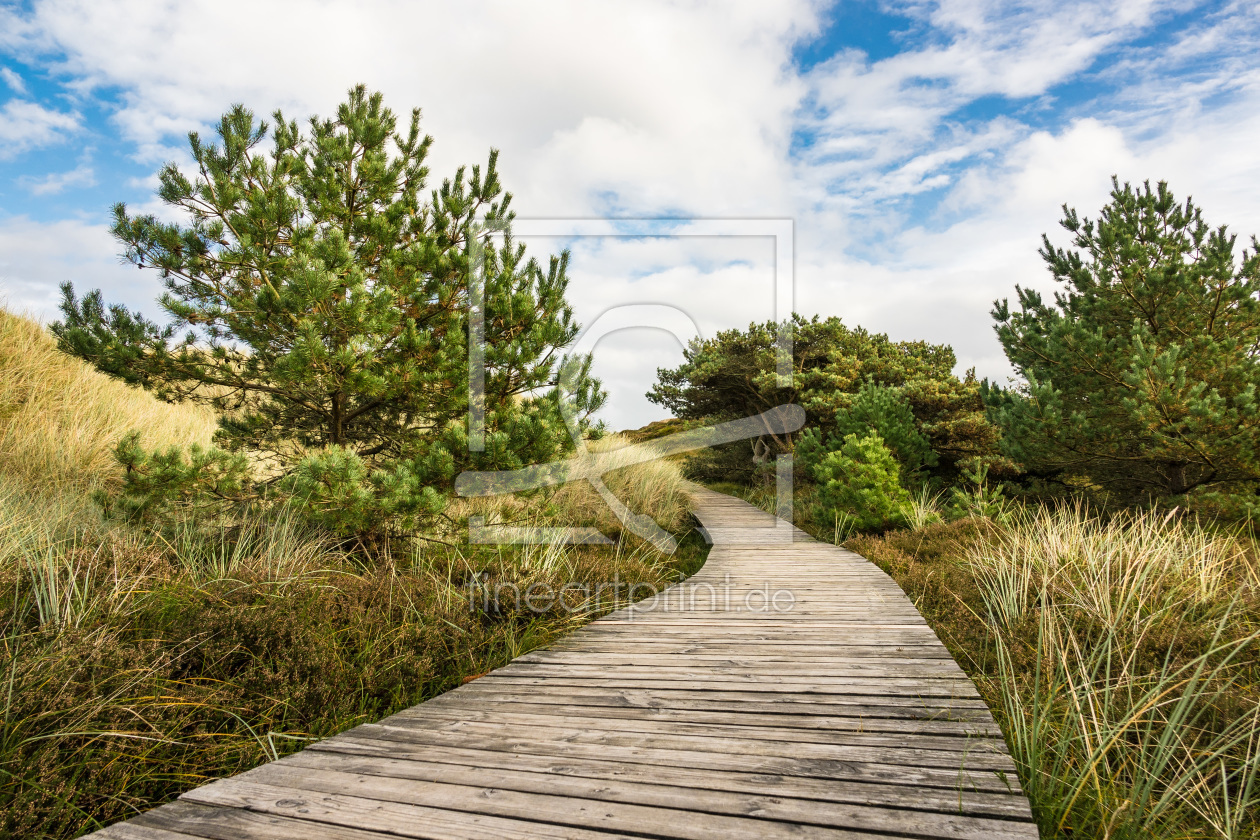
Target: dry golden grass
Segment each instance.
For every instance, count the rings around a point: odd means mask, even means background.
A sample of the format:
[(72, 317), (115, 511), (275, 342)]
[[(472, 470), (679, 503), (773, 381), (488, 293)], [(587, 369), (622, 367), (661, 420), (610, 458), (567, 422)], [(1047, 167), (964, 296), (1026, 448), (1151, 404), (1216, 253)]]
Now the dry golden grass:
[[(637, 444), (624, 434), (613, 434), (587, 444), (591, 453), (601, 456), (606, 470), (603, 476), (604, 485), (633, 512), (650, 516), (668, 531), (681, 526), (688, 509), (688, 501), (685, 492), (686, 481), (679, 461), (662, 458), (640, 462), (631, 452), (655, 449), (651, 443)], [(619, 529), (620, 525), (598, 494), (585, 482), (572, 482), (557, 493), (557, 502), (572, 515), (589, 517), (603, 527)]]
[(1222, 530), (1165, 512), (1136, 510), (1103, 517), (1078, 506), (1016, 508), (1003, 523), (976, 517), (848, 540), (847, 546), (877, 562), (897, 580), (986, 697), (1004, 731), (1044, 838), (1256, 838), (1260, 822), (1260, 579), (1257, 574), (1257, 545), (1246, 532)]
[[(685, 479), (678, 459), (665, 458), (643, 461), (638, 453), (656, 451), (652, 443), (638, 444), (624, 435), (615, 434), (587, 443), (588, 451), (600, 457), (597, 468), (607, 489), (633, 513), (650, 517), (666, 530), (677, 531), (684, 525), (689, 508)], [(624, 526), (590, 483), (579, 477), (571, 477), (568, 482), (532, 495), (505, 495), (477, 498), (455, 499), (445, 513), (460, 524), (470, 516), (484, 516), (487, 523), (521, 527), (593, 526), (610, 535), (620, 534)]]
[(52, 336), (34, 320), (0, 310), (0, 472), (45, 490), (88, 489), (113, 481), (119, 471), (111, 450), (128, 431), (141, 430), (146, 448), (208, 444), (217, 424), (209, 408), (162, 403), (143, 390), (126, 385), (59, 351)]

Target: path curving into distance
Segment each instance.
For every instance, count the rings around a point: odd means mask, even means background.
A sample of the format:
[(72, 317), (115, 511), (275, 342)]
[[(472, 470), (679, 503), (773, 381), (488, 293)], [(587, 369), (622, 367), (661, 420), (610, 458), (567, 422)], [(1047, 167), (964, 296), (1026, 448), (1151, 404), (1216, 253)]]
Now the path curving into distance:
[(116, 840), (450, 838), (689, 838), (703, 840), (782, 838), (1038, 838), (1002, 736), (974, 687), (897, 585), (873, 564), (852, 552), (823, 543), (735, 498), (695, 488), (695, 513), (715, 544), (702, 571), (661, 595), (608, 615), (480, 679), (374, 724), (359, 726), (276, 762), (187, 792), (177, 801), (92, 835)]

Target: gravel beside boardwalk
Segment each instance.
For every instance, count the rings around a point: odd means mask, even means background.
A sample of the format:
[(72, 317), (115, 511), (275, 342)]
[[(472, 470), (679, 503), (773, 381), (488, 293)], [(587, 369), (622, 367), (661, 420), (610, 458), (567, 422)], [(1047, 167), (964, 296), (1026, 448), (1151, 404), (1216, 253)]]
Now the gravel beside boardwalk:
[(976, 690), (896, 584), (875, 566), (852, 552), (824, 544), (735, 498), (696, 489), (696, 514), (715, 544), (701, 573), (654, 599), (616, 612), (461, 688), (373, 724), (360, 726), (255, 770), (189, 791), (177, 801), (92, 836), (120, 840), (379, 838), (713, 838), (1038, 838), (1002, 736)]

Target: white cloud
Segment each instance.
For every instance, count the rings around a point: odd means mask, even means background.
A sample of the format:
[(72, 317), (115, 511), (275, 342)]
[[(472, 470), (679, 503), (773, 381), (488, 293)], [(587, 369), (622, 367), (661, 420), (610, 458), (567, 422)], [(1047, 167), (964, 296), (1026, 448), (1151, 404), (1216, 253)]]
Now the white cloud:
[(120, 249), (103, 225), (95, 225), (76, 220), (40, 222), (19, 216), (0, 219), (0, 303), (12, 311), (26, 313), (45, 321), (59, 318), (60, 287), (61, 282), (71, 281), (79, 294), (98, 288), (103, 289), (105, 300), (145, 311), (150, 317), (160, 315), (154, 302), (162, 289), (154, 271), (138, 271), (122, 264), (116, 255)]
[(1018, 100), (1043, 95), (1055, 85), (1086, 71), (1101, 53), (1147, 28), (1168, 3), (1143, 0), (1105, 4), (1091, 1), (1012, 3), (979, 0), (947, 0), (938, 4), (912, 5), (902, 11), (931, 25), (936, 38), (874, 63), (861, 51), (846, 50), (808, 73), (810, 111), (804, 123), (813, 131), (814, 142), (802, 155), (802, 169), (820, 176), (832, 189), (814, 198), (827, 204), (834, 194), (862, 196), (874, 211), (884, 199), (899, 198), (952, 183), (950, 167), (988, 149), (1008, 147), (1028, 130), (1006, 116), (963, 129), (955, 115), (959, 109), (985, 96)]
[(955, 186), (944, 204), (966, 214), (962, 220), (937, 231), (914, 226), (893, 235), (883, 252), (889, 257), (878, 266), (842, 257), (798, 266), (800, 307), (806, 311), (842, 315), (846, 322), (889, 333), (894, 339), (921, 339), (952, 344), (962, 369), (977, 367), (979, 375), (1004, 381), (1011, 371), (994, 336), (989, 311), (993, 300), (1013, 297), (1016, 283), (1049, 294), (1057, 288), (1037, 253), (1042, 232), (1061, 247), (1071, 244), (1060, 224), (1063, 203), (1093, 218), (1108, 201), (1112, 175), (1136, 183), (1166, 179), (1180, 200), (1192, 193), (1210, 225), (1226, 223), (1239, 235), (1240, 250), (1252, 234), (1260, 234), (1260, 207), (1255, 202), (1253, 185), (1260, 181), (1260, 162), (1251, 151), (1251, 140), (1260, 130), (1260, 102), (1253, 100), (1244, 106), (1146, 140), (1129, 137), (1122, 129), (1095, 119), (1081, 119), (1058, 133), (1035, 132), (1020, 140), (990, 165), (972, 169)]
[(0, 159), (9, 158), (29, 149), (41, 147), (63, 141), (66, 136), (79, 128), (80, 122), (78, 115), (48, 109), (36, 103), (12, 98), (0, 110)]
[(6, 67), (0, 67), (0, 78), (16, 95), (26, 95), (27, 89), (24, 81), (17, 73), (10, 68)]
[(168, 158), (164, 145), (190, 129), (210, 124), (235, 100), (267, 113), (282, 105), (290, 118), (329, 112), (355, 81), (380, 89), (398, 111), (419, 104), (437, 141), (433, 172), (440, 178), (461, 162), (478, 162), (492, 144), (503, 149), (503, 174), (534, 212), (573, 214), (600, 210), (590, 185), (624, 196), (626, 201), (705, 212), (745, 212), (775, 200), (789, 174), (783, 161), (801, 85), (788, 70), (790, 46), (798, 35), (817, 26), (812, 4), (803, 0), (775, 4), (643, 2), (630, 7), (557, 0), (545, 10), (499, 0), (471, 7), (441, 3), (328, 2), (294, 15), (289, 7), (236, 0), (154, 6), (150, 2), (53, 0), (35, 5), (33, 16), (40, 32), (66, 54), (60, 67), (88, 86), (116, 86), (123, 91), (117, 126), (154, 163)]
[(19, 184), (34, 195), (42, 195), (59, 194), (68, 187), (88, 187), (96, 185), (97, 181), (92, 167), (85, 164), (77, 167), (73, 170), (57, 173), (51, 173), (41, 178), (34, 178), (30, 176), (25, 176), (19, 179)]

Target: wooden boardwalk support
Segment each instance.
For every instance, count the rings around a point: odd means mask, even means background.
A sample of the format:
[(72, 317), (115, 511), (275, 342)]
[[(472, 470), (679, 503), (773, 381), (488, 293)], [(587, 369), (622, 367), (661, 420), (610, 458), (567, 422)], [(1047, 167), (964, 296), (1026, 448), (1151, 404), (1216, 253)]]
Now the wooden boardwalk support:
[(451, 838), (712, 838), (1038, 838), (1002, 736), (976, 690), (895, 582), (861, 556), (820, 542), (739, 500), (697, 488), (695, 513), (715, 543), (702, 572), (658, 596), (613, 613), (476, 681), (381, 721), (349, 730), (288, 757), (187, 792), (177, 801), (95, 834), (102, 840), (173, 840)]

